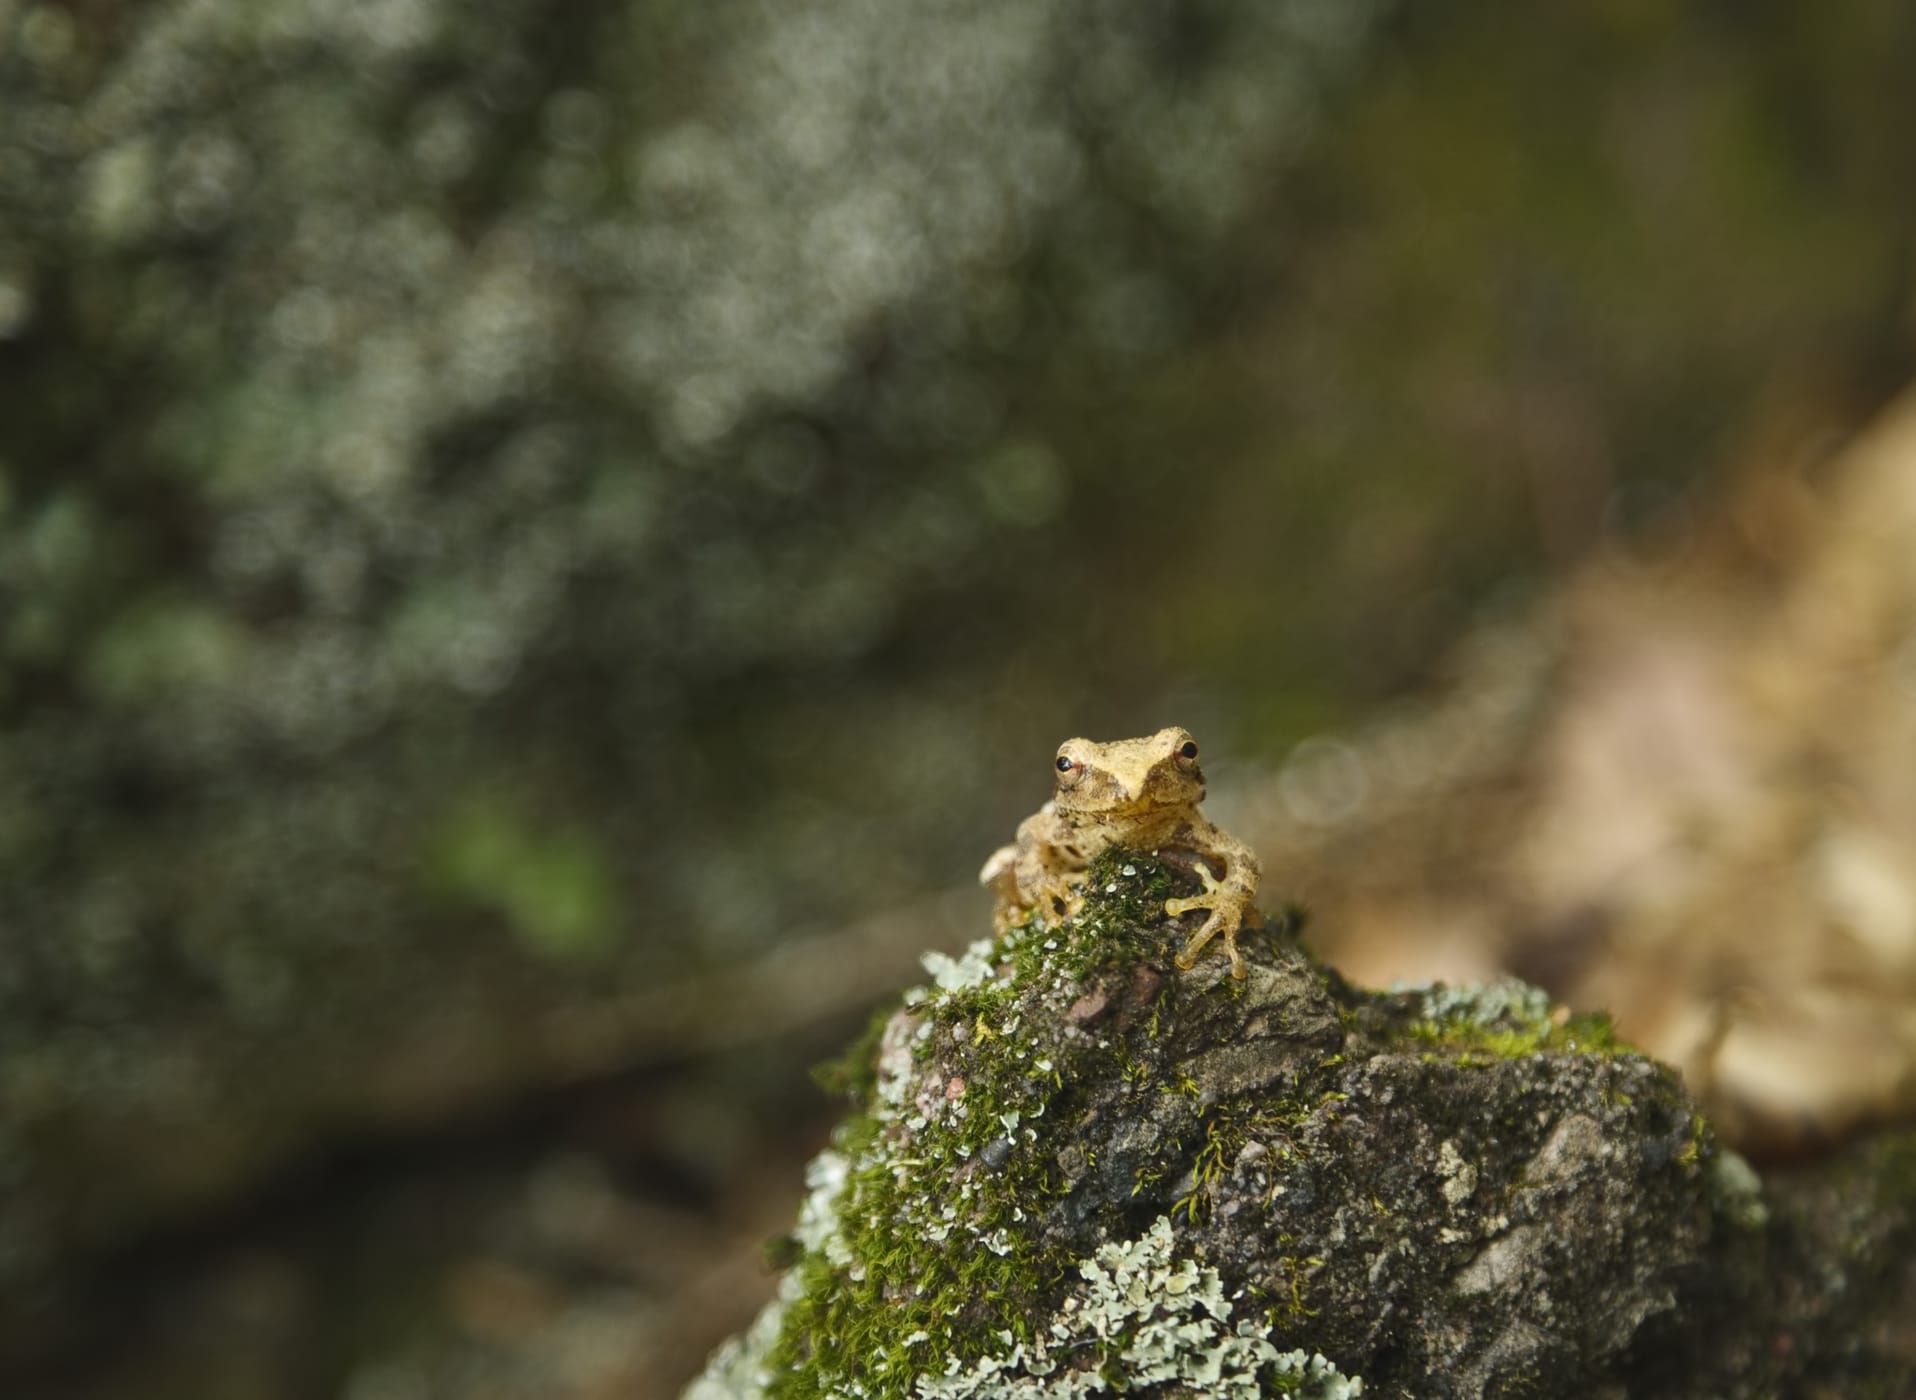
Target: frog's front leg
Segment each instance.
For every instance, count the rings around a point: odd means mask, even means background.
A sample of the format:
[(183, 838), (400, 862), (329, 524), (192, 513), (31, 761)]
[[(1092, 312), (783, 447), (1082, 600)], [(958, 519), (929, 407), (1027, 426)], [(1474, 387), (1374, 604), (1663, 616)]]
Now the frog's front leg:
[(980, 871), (979, 881), (992, 895), (994, 906), (994, 926), (1000, 935), (1017, 922), (1021, 909), (1021, 900), (1016, 877), (1017, 846), (1007, 844), (993, 852)]
[(980, 873), (980, 881), (994, 894), (996, 927), (1001, 932), (1022, 922), (1035, 911), (1048, 923), (1075, 913), (1083, 900), (1076, 880), (1088, 863), (1073, 830), (1048, 805), (1019, 825), (1015, 842), (996, 851)]
[(1074, 834), (1061, 822), (1032, 820), (1036, 827), (1031, 842), (1022, 842), (1016, 866), (1016, 878), (1023, 904), (1038, 911), (1047, 924), (1076, 915), (1083, 903), (1082, 878), (1089, 862)]
[[(1166, 900), (1165, 910), (1175, 918), (1196, 909), (1210, 910), (1210, 915), (1175, 957), (1178, 967), (1189, 970), (1207, 945), (1221, 936), (1234, 978), (1243, 979), (1247, 974), (1235, 940), (1257, 891), (1260, 869), (1255, 856), (1242, 842), (1206, 822), (1192, 831), (1190, 845), (1199, 858), (1194, 864), (1204, 888), (1202, 894)], [(1217, 858), (1225, 867), (1222, 881), (1211, 873), (1206, 857)]]

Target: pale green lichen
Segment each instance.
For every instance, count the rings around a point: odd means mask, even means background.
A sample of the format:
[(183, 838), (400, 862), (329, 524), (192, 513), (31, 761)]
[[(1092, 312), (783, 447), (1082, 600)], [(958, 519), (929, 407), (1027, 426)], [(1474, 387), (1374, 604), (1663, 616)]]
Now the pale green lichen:
[(1326, 1358), (1299, 1350), (1281, 1352), (1267, 1340), (1267, 1330), (1248, 1319), (1235, 1322), (1216, 1270), (1174, 1258), (1172, 1226), (1160, 1216), (1140, 1239), (1105, 1245), (1077, 1267), (1084, 1284), (1072, 1292), (1047, 1328), (1027, 1343), (1001, 1333), (1002, 1351), (967, 1364), (952, 1358), (943, 1374), (918, 1376), (914, 1393), (923, 1400), (1075, 1400), (1106, 1391), (1126, 1392), (1136, 1387), (1177, 1384), (1201, 1394), (1245, 1400), (1273, 1391), (1329, 1400), (1362, 1395), (1361, 1378), (1343, 1376)]
[(744, 1333), (726, 1340), (713, 1354), (703, 1372), (684, 1390), (681, 1400), (762, 1400), (772, 1376), (766, 1362), (783, 1325), (785, 1311), (801, 1289), (797, 1274), (786, 1274), (775, 1300), (765, 1306)]
[[(996, 976), (994, 954), (998, 949), (998, 940), (982, 939), (972, 943), (961, 957), (955, 959), (940, 951), (929, 951), (921, 955), (921, 961), (927, 973), (932, 976), (939, 991), (950, 992), (983, 985), (994, 980)], [(921, 989), (907, 994), (907, 1004), (922, 999), (925, 994)]]
[(793, 1237), (803, 1248), (823, 1254), (836, 1265), (850, 1264), (850, 1258), (837, 1228), (836, 1203), (846, 1181), (850, 1163), (844, 1154), (828, 1147), (808, 1164), (805, 1177), (808, 1193), (801, 1206)]
[(1745, 1158), (1733, 1151), (1719, 1147), (1708, 1162), (1708, 1180), (1712, 1202), (1720, 1214), (1744, 1229), (1761, 1229), (1769, 1220), (1769, 1208), (1764, 1199), (1761, 1179)]
[(1480, 985), (1452, 986), (1445, 984), (1400, 984), (1391, 990), (1421, 992), (1428, 1018), (1441, 1023), (1460, 1022), (1482, 1026), (1511, 1021), (1532, 1025), (1548, 1023), (1552, 1005), (1548, 994), (1542, 989), (1516, 979), (1506, 978)]

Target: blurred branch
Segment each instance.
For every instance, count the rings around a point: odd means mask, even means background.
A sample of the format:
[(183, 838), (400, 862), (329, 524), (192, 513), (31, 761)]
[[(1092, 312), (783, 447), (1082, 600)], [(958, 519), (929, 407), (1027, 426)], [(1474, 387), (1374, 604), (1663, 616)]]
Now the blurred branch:
[(927, 948), (950, 946), (984, 928), (983, 897), (975, 888), (955, 888), (884, 911), (834, 931), (784, 943), (759, 956), (739, 959), (706, 975), (685, 978), (607, 1002), (551, 1012), (541, 1024), (540, 1040), (560, 1074), (581, 1077), (757, 1042), (816, 1025), (878, 1003), (918, 975), (918, 955)]

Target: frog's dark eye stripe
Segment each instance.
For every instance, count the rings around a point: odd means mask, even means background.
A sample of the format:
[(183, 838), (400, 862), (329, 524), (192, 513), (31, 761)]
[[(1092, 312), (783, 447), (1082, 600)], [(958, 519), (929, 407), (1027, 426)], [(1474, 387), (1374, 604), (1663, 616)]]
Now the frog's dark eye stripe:
[(1199, 750), (1195, 742), (1187, 741), (1178, 749), (1178, 754), (1186, 760), (1196, 760)]
[(1059, 755), (1056, 760), (1056, 765), (1057, 769), (1060, 773), (1069, 772), (1073, 766), (1072, 760), (1067, 756), (1063, 755)]

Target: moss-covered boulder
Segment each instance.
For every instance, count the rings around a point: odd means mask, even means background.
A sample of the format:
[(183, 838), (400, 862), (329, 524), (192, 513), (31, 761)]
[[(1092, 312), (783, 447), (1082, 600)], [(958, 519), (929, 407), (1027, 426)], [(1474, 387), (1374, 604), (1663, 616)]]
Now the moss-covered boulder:
[[(1719, 1147), (1671, 1070), (1617, 1045), (1602, 1019), (1567, 1016), (1524, 985), (1366, 993), (1317, 965), (1281, 927), (1248, 941), (1249, 977), (1234, 982), (1221, 958), (1174, 972), (1179, 930), (1161, 911), (1184, 875), (1140, 854), (1112, 852), (1093, 870), (1083, 911), (1060, 929), (1027, 924), (956, 959), (928, 957), (934, 978), (837, 1067), (859, 1107), (816, 1163), (782, 1293), (749, 1333), (717, 1356), (689, 1397), (1075, 1396), (1108, 1389), (1154, 1393), (1462, 1396), (1765, 1393), (1815, 1375), (1840, 1351), (1848, 1375), (1909, 1384), (1916, 1362), (1894, 1328), (1793, 1331), (1809, 1293), (1821, 1299), (1823, 1325), (1846, 1280), (1859, 1284), (1837, 1311), (1893, 1320), (1913, 1275), (1892, 1286), (1883, 1264), (1908, 1252), (1913, 1191), (1890, 1170), (1863, 1173), (1882, 1188), (1839, 1224), (1823, 1204), (1776, 1209), (1752, 1169)], [(1798, 1285), (1772, 1286), (1783, 1262)]]

